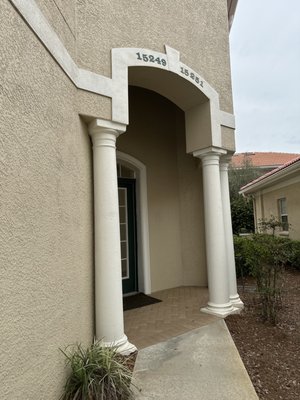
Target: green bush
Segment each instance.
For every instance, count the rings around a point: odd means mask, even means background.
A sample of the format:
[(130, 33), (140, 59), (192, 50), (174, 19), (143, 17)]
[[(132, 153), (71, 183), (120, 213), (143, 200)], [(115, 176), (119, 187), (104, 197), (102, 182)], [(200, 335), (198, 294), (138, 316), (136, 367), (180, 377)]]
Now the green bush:
[(261, 302), (261, 312), (263, 319), (276, 325), (278, 312), (281, 305), (281, 298), (282, 274), (284, 266), (289, 262), (292, 254), (291, 249), (291, 240), (264, 234), (255, 234), (250, 237), (242, 238), (235, 238), (236, 264), (241, 270), (242, 275), (248, 273), (256, 279), (257, 288)]
[(300, 270), (300, 241), (292, 240), (290, 240), (289, 250), (288, 261), (288, 265), (289, 265), (297, 269), (298, 270)]
[(244, 232), (254, 232), (254, 223), (253, 208), (252, 199), (245, 198), (241, 195), (238, 195), (231, 199), (232, 228), (234, 234), (238, 234)]
[(300, 241), (292, 240), (288, 238), (279, 237), (265, 234), (253, 234), (253, 235), (245, 237), (234, 236), (234, 243), (237, 277), (253, 275), (257, 266), (259, 266), (261, 262), (268, 263), (280, 263), (283, 265), (288, 265), (300, 270)]
[(234, 247), (235, 253), (236, 271), (237, 277), (242, 277), (249, 276), (250, 274), (250, 266), (248, 258), (249, 257), (249, 253), (251, 253), (252, 243), (253, 242), (249, 241), (249, 237), (243, 237), (235, 236), (234, 234)]
[(117, 348), (111, 347), (104, 347), (99, 341), (95, 341), (91, 346), (85, 349), (79, 344), (65, 351), (62, 351), (66, 358), (67, 364), (71, 367), (71, 371), (65, 385), (65, 390), (60, 400), (125, 400), (133, 398), (133, 393), (131, 387), (132, 372), (128, 369), (126, 357), (122, 356), (117, 352)]

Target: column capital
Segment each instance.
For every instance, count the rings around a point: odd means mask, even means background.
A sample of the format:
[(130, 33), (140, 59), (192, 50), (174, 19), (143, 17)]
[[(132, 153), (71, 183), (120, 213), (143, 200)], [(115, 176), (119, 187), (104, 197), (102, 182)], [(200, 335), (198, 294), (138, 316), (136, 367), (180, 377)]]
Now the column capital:
[(94, 148), (97, 147), (104, 146), (111, 147), (115, 148), (116, 138), (126, 130), (126, 125), (118, 123), (111, 121), (99, 119), (95, 119), (91, 121), (88, 127), (89, 134), (92, 138)]
[(232, 158), (232, 156), (227, 154), (223, 156), (221, 156), (220, 161), (220, 170), (223, 171), (228, 171), (228, 168)]
[(117, 137), (121, 134), (126, 131), (127, 126), (124, 124), (119, 123), (112, 121), (100, 119), (96, 118), (89, 123), (88, 128), (89, 133), (92, 137), (95, 134), (105, 132), (109, 132), (113, 134), (114, 133)]
[(209, 158), (217, 156), (218, 158), (222, 156), (227, 154), (227, 152), (225, 149), (214, 147), (206, 147), (208, 148), (198, 150), (193, 152), (193, 156), (198, 158), (203, 159), (209, 157)]
[(232, 158), (233, 155), (229, 153), (226, 154), (221, 156), (220, 163), (224, 164), (228, 164), (227, 165), (231, 162)]

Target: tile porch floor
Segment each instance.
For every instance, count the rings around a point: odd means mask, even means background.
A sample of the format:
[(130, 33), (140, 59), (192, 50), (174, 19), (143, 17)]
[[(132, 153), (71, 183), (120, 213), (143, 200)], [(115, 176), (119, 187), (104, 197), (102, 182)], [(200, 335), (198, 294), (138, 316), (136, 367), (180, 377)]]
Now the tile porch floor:
[(151, 296), (162, 300), (162, 302), (136, 309), (124, 311), (125, 332), (130, 342), (134, 344), (138, 349), (144, 348), (182, 334), (189, 331), (211, 323), (220, 319), (218, 317), (200, 312), (200, 308), (206, 306), (208, 299), (208, 289), (201, 287), (179, 287), (152, 293)]

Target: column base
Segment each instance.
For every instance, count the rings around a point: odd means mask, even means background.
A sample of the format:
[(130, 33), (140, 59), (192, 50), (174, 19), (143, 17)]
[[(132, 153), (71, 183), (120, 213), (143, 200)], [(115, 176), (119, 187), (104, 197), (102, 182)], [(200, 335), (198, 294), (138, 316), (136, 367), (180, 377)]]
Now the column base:
[(244, 304), (240, 298), (238, 294), (230, 296), (230, 301), (233, 306), (234, 307), (242, 309), (244, 308)]
[(231, 314), (240, 312), (240, 309), (235, 307), (230, 303), (223, 304), (219, 305), (218, 304), (208, 303), (206, 307), (202, 308), (201, 307), (201, 311), (205, 313), (214, 315), (223, 318)]
[(120, 340), (111, 342), (105, 341), (102, 342), (103, 346), (108, 347), (116, 347), (118, 353), (122, 354), (123, 355), (129, 355), (133, 353), (138, 350), (137, 349), (136, 346), (130, 343), (126, 335), (124, 335)]

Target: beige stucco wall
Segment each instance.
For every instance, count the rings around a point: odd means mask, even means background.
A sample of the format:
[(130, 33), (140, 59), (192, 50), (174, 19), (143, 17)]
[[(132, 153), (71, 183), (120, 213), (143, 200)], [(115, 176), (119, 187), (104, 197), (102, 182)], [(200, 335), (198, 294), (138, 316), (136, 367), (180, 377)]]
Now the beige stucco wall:
[[(299, 205), (300, 193), (300, 183), (294, 183), (290, 184), (288, 179), (281, 183), (283, 187), (272, 190), (271, 188), (265, 189), (255, 194), (256, 214), (256, 225), (259, 219), (264, 218), (268, 219), (272, 215), (279, 218), (278, 200), (281, 198), (286, 198), (287, 202), (288, 220), (291, 225), (289, 232), (289, 237), (292, 239), (300, 240), (300, 209)], [(295, 179), (295, 176), (291, 177)]]
[(76, 51), (77, 43), (77, 31), (76, 24), (77, 26), (76, 15), (76, 4), (77, 0), (35, 0), (38, 6), (42, 12), (49, 22), (52, 27), (59, 37), (63, 42), (69, 53), (71, 54), (72, 58), (76, 59), (77, 49)]
[(163, 1), (151, 0), (117, 0), (113, 1), (81, 0), (77, 5), (77, 34), (78, 62), (80, 66), (106, 76), (111, 76), (111, 65), (110, 52), (112, 48), (126, 47), (146, 48), (164, 53), (164, 45), (166, 44), (180, 51), (182, 61), (204, 77), (220, 95), (221, 110), (232, 112), (231, 84), (229, 58), (227, 8), (226, 0), (167, 0)]
[(198, 285), (201, 286), (207, 286), (207, 275), (205, 245), (203, 197), (203, 190), (201, 161), (193, 157), (185, 152), (185, 145), (184, 122), (181, 113), (177, 110), (176, 126), (178, 179), (179, 185), (180, 216), (181, 247), (183, 276), (183, 285), (192, 286)]
[(152, 291), (185, 285), (206, 285), (206, 275), (203, 225), (202, 184), (201, 171), (196, 160), (185, 152), (184, 114), (174, 105), (166, 99), (152, 92), (139, 88), (131, 88), (130, 93), (130, 124), (126, 132), (118, 138), (117, 145), (118, 150), (127, 153), (144, 163), (147, 169), (147, 186), (148, 192), (150, 251)]
[(221, 127), (222, 135), (222, 145), (225, 149), (229, 151), (229, 153), (235, 152), (235, 130), (228, 127), (223, 126)]
[(0, 368), (1, 400), (47, 399), (58, 399), (65, 379), (64, 358), (59, 349), (77, 341), (87, 343), (93, 339), (93, 260), (92, 173), (90, 140), (84, 126), (80, 120), (74, 99), (76, 92), (72, 84), (9, 3), (5, 1), (1, 3), (0, 24), (0, 183), (0, 344), (1, 364)]

